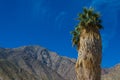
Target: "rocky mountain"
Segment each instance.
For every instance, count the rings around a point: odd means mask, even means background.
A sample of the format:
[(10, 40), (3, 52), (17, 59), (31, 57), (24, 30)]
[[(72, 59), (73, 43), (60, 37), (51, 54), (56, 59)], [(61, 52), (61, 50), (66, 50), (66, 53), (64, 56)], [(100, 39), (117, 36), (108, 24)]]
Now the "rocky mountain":
[[(74, 67), (76, 61), (75, 59), (71, 59), (67, 57), (60, 56), (56, 53), (48, 50), (48, 49), (38, 46), (23, 46), (25, 47), (13, 48), (12, 49), (6, 48), (0, 48), (0, 80), (76, 80), (76, 77)], [(109, 69), (103, 69), (102, 72), (102, 80), (120, 80), (120, 77), (118, 75), (120, 72), (120, 65), (118, 65), (114, 67)]]
[(0, 48), (0, 76), (1, 80), (75, 80), (74, 67), (75, 63), (75, 59), (70, 59), (66, 57), (62, 57), (58, 55), (54, 52), (52, 52), (42, 47), (36, 46), (25, 46), (23, 47), (10, 49)]
[(105, 73), (103, 71), (102, 80), (120, 80), (120, 64), (117, 64), (117, 65), (113, 67), (108, 69), (104, 69)]

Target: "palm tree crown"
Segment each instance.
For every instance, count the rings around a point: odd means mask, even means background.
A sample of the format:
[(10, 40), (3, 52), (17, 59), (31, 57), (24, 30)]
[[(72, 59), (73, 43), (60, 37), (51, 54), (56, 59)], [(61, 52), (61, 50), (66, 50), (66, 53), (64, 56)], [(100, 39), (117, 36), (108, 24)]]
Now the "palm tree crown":
[(84, 7), (83, 9), (83, 13), (81, 13), (79, 14), (77, 19), (80, 21), (78, 25), (76, 26), (75, 27), (75, 31), (74, 29), (71, 33), (73, 36), (72, 40), (73, 46), (74, 46), (78, 49), (79, 46), (80, 34), (83, 29), (89, 30), (88, 31), (92, 29), (96, 29), (99, 30), (103, 28), (101, 24), (100, 14), (97, 12), (95, 12), (93, 8), (88, 8)]

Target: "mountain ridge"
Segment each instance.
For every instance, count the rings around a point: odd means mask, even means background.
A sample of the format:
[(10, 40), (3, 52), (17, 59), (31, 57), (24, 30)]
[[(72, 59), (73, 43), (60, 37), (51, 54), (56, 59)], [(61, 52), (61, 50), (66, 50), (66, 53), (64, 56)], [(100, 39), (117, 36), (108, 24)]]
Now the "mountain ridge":
[[(23, 77), (19, 77), (19, 75), (23, 75), (23, 73), (20, 73), (19, 71), (22, 71), (24, 72), (26, 76), (23, 76), (24, 80), (28, 80), (29, 77), (29, 80), (76, 80), (76, 75), (74, 67), (75, 65), (76, 59), (72, 59), (64, 56), (60, 56), (55, 52), (49, 51), (48, 49), (37, 45), (38, 46), (34, 45), (36, 46), (26, 46), (15, 48), (0, 48), (0, 64), (4, 62), (4, 60), (6, 64), (3, 65), (7, 65), (8, 64), (9, 66), (6, 66), (6, 69), (8, 69), (8, 73), (15, 74), (17, 75), (15, 77), (14, 75), (8, 76), (2, 75), (5, 71), (3, 70), (6, 70), (1, 67), (3, 66), (0, 66), (1, 71), (0, 78), (1, 80), (18, 80), (22, 80), (22, 78)], [(114, 73), (114, 76), (116, 72), (119, 73), (118, 71), (119, 69), (120, 71), (120, 65), (116, 66), (112, 68), (107, 69), (103, 69), (102, 72), (102, 80), (119, 80), (120, 78), (118, 77), (117, 79), (113, 79), (113, 75), (112, 78), (110, 75)], [(13, 73), (10, 72), (9, 69), (12, 70)], [(20, 74), (14, 72), (18, 71)], [(8, 67), (10, 66), (10, 68)], [(117, 68), (118, 70), (116, 70)], [(31, 77), (32, 75), (32, 79)], [(7, 79), (6, 78), (7, 76)]]

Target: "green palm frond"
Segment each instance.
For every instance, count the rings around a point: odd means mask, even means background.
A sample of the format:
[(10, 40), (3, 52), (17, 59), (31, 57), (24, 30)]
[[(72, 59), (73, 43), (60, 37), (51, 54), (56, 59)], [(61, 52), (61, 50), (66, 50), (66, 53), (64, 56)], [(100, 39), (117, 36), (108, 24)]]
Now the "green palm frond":
[(86, 14), (88, 11), (86, 7), (83, 7), (83, 12)]
[(101, 15), (97, 12), (98, 13), (94, 13), (93, 15), (95, 18), (99, 18), (100, 16)]
[(75, 27), (75, 28), (71, 33), (73, 36), (72, 40), (73, 46), (77, 47), (78, 49), (79, 45), (80, 35), (81, 31), (85, 28), (87, 29), (87, 28), (91, 29), (89, 28), (93, 29), (94, 28), (99, 30), (103, 28), (102, 24), (101, 26), (101, 22), (102, 22), (100, 18), (100, 14), (97, 12), (95, 12), (93, 8), (88, 8), (84, 7), (83, 9), (83, 13), (79, 13), (78, 16), (77, 20), (79, 20), (80, 21), (78, 25), (76, 26)]
[(89, 17), (93, 15), (93, 13), (94, 9), (92, 8), (91, 7), (88, 11), (88, 15)]

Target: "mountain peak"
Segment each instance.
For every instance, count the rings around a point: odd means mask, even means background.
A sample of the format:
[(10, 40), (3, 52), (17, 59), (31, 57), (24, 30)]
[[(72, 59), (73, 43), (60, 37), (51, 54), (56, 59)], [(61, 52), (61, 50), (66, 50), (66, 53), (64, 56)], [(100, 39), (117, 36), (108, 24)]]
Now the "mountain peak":
[(23, 46), (15, 48), (10, 48), (13, 49), (19, 49), (32, 48), (37, 48), (35, 49), (43, 48), (44, 50), (44, 48), (38, 45), (26, 45), (28, 46)]

